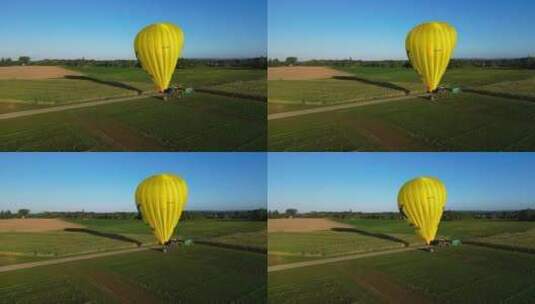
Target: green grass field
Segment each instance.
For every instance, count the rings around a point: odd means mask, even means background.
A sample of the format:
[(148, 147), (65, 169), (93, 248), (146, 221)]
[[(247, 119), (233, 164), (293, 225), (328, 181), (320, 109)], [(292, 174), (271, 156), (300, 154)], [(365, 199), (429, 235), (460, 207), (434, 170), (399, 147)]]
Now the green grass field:
[(318, 231), (316, 232), (297, 233), (285, 232), (277, 232), (269, 233), (268, 246), (269, 254), (276, 255), (283, 255), (313, 257), (327, 257), (348, 254), (353, 254), (386, 249), (403, 247), (403, 244), (368, 236), (352, 232), (324, 231)]
[[(262, 303), (266, 301), (266, 256), (258, 253), (214, 247), (194, 243), (191, 247), (181, 246), (164, 254), (160, 250), (149, 249), (145, 251), (14, 271), (0, 273), (0, 303), (130, 303), (134, 302), (151, 303), (201, 303), (205, 302)], [(83, 232), (68, 232), (61, 231), (34, 233), (0, 233), (0, 240), (2, 251), (10, 250), (12, 254), (0, 254), (0, 266), (36, 261), (66, 255), (80, 254), (91, 251), (117, 249), (125, 245), (136, 246), (127, 242)], [(248, 244), (266, 248), (265, 234), (266, 222), (224, 220), (190, 220), (179, 223), (176, 235), (186, 239), (222, 241), (228, 244)], [(87, 219), (71, 221), (91, 230), (116, 236), (126, 237), (149, 243), (154, 241), (150, 228), (140, 220), (107, 220)], [(50, 257), (34, 257), (35, 252)], [(30, 254), (30, 256), (18, 256), (14, 254)]]
[(49, 266), (43, 266), (31, 269), (0, 273), (0, 303), (165, 303), (204, 303), (208, 302), (237, 303), (265, 303), (266, 277), (265, 255), (200, 245), (189, 247), (182, 247), (164, 254), (153, 250)]
[(403, 92), (391, 89), (363, 83), (356, 81), (328, 79), (326, 80), (317, 80), (269, 81), (268, 93), (269, 103), (276, 103), (312, 105), (328, 105), (351, 102), (381, 97), (405, 95)]
[[(135, 248), (139, 244), (154, 245), (156, 241), (149, 226), (145, 224), (140, 220), (86, 219), (82, 220), (71, 220), (71, 222), (81, 225), (89, 230), (107, 234), (108, 236), (97, 235), (83, 231), (24, 232), (0, 232), (0, 241), (2, 245), (0, 251), (0, 264), (15, 263), (20, 262), (14, 258), (2, 260), (2, 256), (15, 256), (20, 255), (30, 257), (41, 257), (45, 258), (75, 255), (91, 252), (107, 251), (125, 248)], [(218, 241), (229, 244), (245, 244), (266, 249), (267, 243), (265, 236), (266, 222), (242, 221), (191, 220), (180, 222), (175, 232), (176, 236), (185, 239)]]
[[(266, 70), (255, 69), (211, 68), (200, 67), (194, 68), (179, 69), (175, 71), (172, 83), (179, 83), (187, 87), (211, 86), (225, 83), (229, 83), (241, 81), (260, 80), (265, 80), (267, 76)], [(149, 84), (151, 89), (153, 88), (150, 76), (141, 69), (137, 68), (94, 67), (83, 67), (75, 68), (67, 67), (88, 76), (104, 80), (124, 82), (132, 84), (141, 83)]]
[(524, 254), (469, 246), (443, 248), (432, 254), (417, 250), (408, 252), (315, 266), (269, 273), (268, 299), (270, 303), (445, 303), (529, 303), (535, 296), (535, 255)]
[(98, 83), (86, 80), (72, 79), (51, 79), (47, 80), (0, 80), (0, 102), (5, 101), (15, 101), (19, 103), (25, 103), (41, 105), (58, 105), (68, 103), (79, 102), (84, 100), (103, 99), (115, 96), (130, 96), (137, 95), (136, 91)]
[(348, 109), (269, 121), (268, 150), (273, 151), (429, 151), (519, 151), (533, 150), (535, 146), (534, 126), (535, 114), (535, 104), (494, 97), (463, 93), (435, 102), (418, 98)]
[(501, 245), (506, 245), (516, 247), (520, 247), (524, 248), (535, 249), (535, 228), (526, 231), (520, 232), (507, 232), (479, 238), (474, 240), (479, 241), (485, 243)]
[(250, 81), (239, 81), (216, 85), (209, 88), (219, 90), (226, 92), (247, 94), (251, 95), (262, 96), (267, 96), (267, 80), (252, 80)]
[(6, 151), (171, 151), (260, 151), (266, 148), (266, 126), (265, 122), (266, 104), (260, 102), (207, 94), (196, 93), (177, 102), (164, 102), (157, 98), (150, 98), (99, 106), (4, 120), (0, 120), (0, 150)]
[[(452, 87), (474, 87), (508, 81), (519, 81), (535, 77), (535, 71), (531, 70), (512, 69), (470, 68), (452, 68), (447, 70), (443, 77), (442, 85)], [(416, 72), (411, 68), (386, 68), (364, 67), (353, 67), (349, 68), (340, 68), (340, 70), (365, 78), (407, 85), (409, 89), (416, 88), (415, 84), (422, 86), (420, 79)]]

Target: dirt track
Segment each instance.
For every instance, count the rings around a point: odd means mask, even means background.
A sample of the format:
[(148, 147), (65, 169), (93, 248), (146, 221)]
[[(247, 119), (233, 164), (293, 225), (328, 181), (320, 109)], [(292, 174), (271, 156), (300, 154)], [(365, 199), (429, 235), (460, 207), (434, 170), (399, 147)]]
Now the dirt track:
[(332, 221), (328, 219), (320, 218), (294, 218), (290, 219), (268, 219), (268, 232), (307, 232), (314, 231), (329, 230), (333, 228), (342, 227), (352, 227), (352, 226)]
[(46, 113), (56, 112), (68, 110), (102, 105), (107, 104), (132, 100), (148, 98), (152, 95), (140, 95), (138, 96), (131, 96), (122, 98), (108, 99), (82, 103), (51, 107), (39, 109), (30, 110), (0, 114), (0, 120), (22, 117), (29, 116)]
[(82, 228), (82, 226), (64, 221), (60, 219), (7, 219), (3, 220), (0, 220), (0, 232), (42, 232), (62, 230), (66, 228)]
[(301, 262), (280, 265), (270, 266), (268, 268), (268, 272), (272, 272), (292, 269), (305, 267), (325, 264), (338, 262), (352, 260), (362, 258), (370, 257), (403, 252), (410, 251), (418, 249), (417, 247), (410, 247), (408, 248), (396, 249), (374, 252), (360, 254), (347, 256), (338, 257), (316, 260)]
[(71, 71), (61, 67), (53, 66), (12, 66), (8, 67), (0, 67), (0, 80), (14, 79), (29, 80), (47, 79), (58, 78), (62, 78), (68, 75), (74, 76), (78, 76), (83, 75), (77, 72)]
[(346, 103), (337, 105), (329, 106), (323, 106), (315, 108), (295, 111), (276, 113), (268, 115), (268, 120), (273, 120), (286, 118), (305, 115), (317, 113), (333, 111), (363, 106), (383, 103), (387, 102), (418, 98), (414, 95), (409, 95), (407, 96), (403, 96), (395, 97), (380, 99), (374, 99), (367, 101), (362, 101), (351, 103)]
[(326, 67), (280, 67), (268, 68), (268, 80), (305, 80), (324, 79), (328, 79), (334, 76), (348, 76), (352, 74), (350, 74)]
[(5, 272), (24, 269), (32, 268), (42, 266), (58, 264), (75, 261), (90, 259), (121, 254), (148, 250), (152, 248), (148, 247), (140, 247), (142, 248), (137, 248), (122, 250), (107, 252), (91, 254), (80, 256), (68, 257), (42, 261), (18, 264), (3, 266), (0, 267), (0, 273)]

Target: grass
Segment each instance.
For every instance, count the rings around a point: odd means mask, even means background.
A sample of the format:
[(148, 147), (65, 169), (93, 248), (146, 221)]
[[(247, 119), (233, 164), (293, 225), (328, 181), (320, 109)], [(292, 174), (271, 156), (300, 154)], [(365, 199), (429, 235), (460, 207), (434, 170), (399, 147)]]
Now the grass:
[(317, 106), (298, 104), (285, 104), (272, 102), (268, 102), (268, 114), (280, 113), (285, 112), (295, 111), (316, 108)]
[(249, 100), (196, 93), (177, 102), (164, 102), (156, 98), (151, 98), (60, 112), (43, 114), (0, 121), (0, 150), (6, 151), (171, 151), (261, 151), (266, 149), (266, 126), (265, 122), (266, 104)]
[(249, 81), (239, 81), (216, 85), (209, 88), (219, 90), (226, 92), (237, 93), (260, 96), (267, 96), (267, 80), (251, 80)]
[(268, 298), (270, 303), (318, 303), (333, 302), (348, 303), (419, 302), (442, 303), (528, 303), (535, 295), (535, 256), (469, 246), (444, 248), (432, 254), (421, 251), (415, 251), (302, 268), (270, 273), (269, 277)]
[[(259, 69), (244, 69), (222, 68), (197, 67), (193, 68), (177, 69), (172, 80), (173, 83), (177, 82), (185, 86), (190, 87), (209, 86), (240, 81), (261, 80), (266, 78), (267, 71)], [(80, 67), (74, 68), (70, 67), (68, 68), (79, 72), (91, 77), (109, 81), (117, 81), (129, 83), (148, 83), (152, 89), (151, 78), (146, 72), (139, 68), (94, 67)]]
[(269, 121), (268, 147), (270, 151), (445, 151), (530, 151), (535, 149), (534, 123), (535, 117), (535, 104), (501, 98), (464, 93), (453, 95), (434, 103), (418, 98), (342, 110)]
[(507, 232), (479, 238), (475, 240), (486, 243), (501, 245), (505, 245), (517, 247), (535, 249), (535, 228), (522, 232)]
[(114, 303), (118, 302), (129, 303), (135, 302), (152, 303), (216, 303), (262, 303), (266, 301), (266, 276), (265, 255), (198, 245), (182, 247), (164, 254), (153, 250), (50, 266), (45, 266), (12, 272), (0, 273), (0, 303)]
[[(107, 251), (122, 248), (137, 247), (137, 242), (145, 244), (155, 244), (155, 239), (149, 226), (138, 220), (92, 219), (70, 219), (71, 222), (82, 225), (87, 229), (108, 234), (114, 236), (106, 237), (84, 232), (63, 231), (26, 233), (20, 232), (8, 232), (0, 233), (1, 253), (14, 256), (19, 255), (43, 257), (55, 257), (79, 254), (98, 251)], [(267, 244), (265, 236), (266, 223), (258, 221), (240, 221), (228, 220), (224, 221), (212, 220), (192, 220), (188, 221), (180, 221), (177, 227), (176, 235), (186, 239), (201, 240), (212, 240), (232, 244), (248, 244), (265, 248)], [(16, 264), (19, 260), (12, 260)], [(5, 264), (11, 260), (5, 260)], [(2, 260), (0, 254), (0, 265)]]
[[(266, 229), (266, 223), (261, 221), (218, 220), (202, 219), (197, 220), (182, 220), (178, 223), (176, 234), (185, 238), (200, 239), (219, 237), (239, 233), (258, 232)], [(150, 227), (139, 220), (87, 219), (79, 219), (77, 220), (68, 220), (74, 223), (82, 225), (90, 229), (98, 231), (123, 234), (152, 234)]]
[[(507, 233), (523, 233), (531, 229), (535, 229), (535, 223), (531, 222), (513, 221), (485, 220), (459, 220), (455, 221), (441, 221), (437, 235), (446, 237), (450, 239), (458, 239), (465, 240), (492, 236)], [(362, 230), (375, 233), (381, 233), (395, 236), (413, 242), (420, 241), (415, 235), (414, 229), (404, 220), (361, 219), (346, 219), (341, 222), (352, 225)]]
[(351, 232), (318, 231), (316, 232), (299, 233), (281, 232), (269, 233), (268, 245), (269, 253), (273, 255), (289, 255), (298, 256), (327, 257), (340, 255), (366, 252), (394, 248), (398, 248), (404, 245), (391, 241), (362, 235), (357, 233)]
[[(531, 70), (513, 69), (472, 68), (450, 68), (445, 73), (443, 78), (442, 85), (454, 87), (459, 86), (463, 87), (467, 86), (472, 87), (492, 84), (507, 81), (517, 81), (535, 77), (535, 71)], [(340, 68), (340, 70), (365, 78), (407, 85), (414, 89), (414, 84), (421, 85), (421, 80), (415, 71), (411, 68), (385, 68), (363, 67), (351, 67), (349, 68)]]
[(506, 81), (484, 86), (479, 87), (479, 89), (494, 92), (498, 92), (513, 93), (521, 95), (531, 96), (535, 96), (535, 77), (523, 80), (513, 81)]
[(269, 81), (268, 96), (270, 103), (279, 103), (313, 105), (329, 105), (353, 101), (363, 100), (372, 98), (403, 95), (403, 92), (377, 86), (366, 84), (356, 81), (327, 79), (329, 80), (277, 81)]
[(91, 81), (75, 79), (50, 79), (48, 80), (0, 80), (0, 100), (24, 102), (32, 104), (53, 105), (57, 105), (75, 102), (90, 99), (102, 99), (115, 96), (138, 95), (135, 91), (103, 84), (96, 83)]
[[(2, 245), (1, 251), (4, 253), (20, 254), (32, 256), (55, 257), (77, 254), (88, 252), (107, 251), (120, 248), (137, 247), (136, 242), (127, 242), (99, 236), (97, 236), (82, 232), (70, 232), (60, 231), (58, 232), (36, 233), (0, 233), (0, 242)], [(144, 236), (140, 235), (134, 235), (135, 239), (146, 243), (153, 242), (153, 238), (148, 234)]]

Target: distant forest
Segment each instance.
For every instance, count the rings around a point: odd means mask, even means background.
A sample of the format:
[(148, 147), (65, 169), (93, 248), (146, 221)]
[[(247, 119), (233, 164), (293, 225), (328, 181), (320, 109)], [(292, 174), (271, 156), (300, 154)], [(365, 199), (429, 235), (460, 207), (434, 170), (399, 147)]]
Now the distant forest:
[[(80, 67), (87, 66), (108, 67), (139, 68), (140, 66), (138, 60), (96, 60), (80, 58), (82, 59), (47, 59), (32, 61), (30, 57), (26, 56), (22, 56), (15, 60), (10, 58), (0, 58), (0, 66), (40, 65), (51, 66), (67, 66)], [(243, 68), (266, 69), (267, 65), (267, 57), (258, 57), (256, 58), (219, 59), (190, 59), (188, 58), (180, 59), (176, 68), (207, 67), (238, 68)]]
[[(50, 212), (30, 213), (30, 209), (21, 209), (16, 212), (12, 212), (9, 210), (0, 210), (0, 219), (17, 218), (64, 218), (87, 219), (137, 219), (141, 220), (141, 215), (137, 212), (107, 212), (107, 213), (79, 211), (73, 212)], [(223, 211), (184, 211), (181, 218), (183, 220), (212, 219), (231, 220), (242, 220), (263, 221), (267, 220), (267, 209), (255, 209), (253, 210)]]
[[(523, 209), (525, 210), (505, 211), (456, 211), (448, 210), (444, 211), (442, 218), (443, 221), (451, 221), (467, 219), (480, 219), (499, 220), (522, 221), (535, 221), (535, 209)], [(369, 213), (348, 211), (340, 212), (316, 212), (298, 213), (298, 209), (288, 209), (284, 212), (280, 212), (276, 210), (268, 210), (268, 218), (284, 218), (291, 217), (314, 218), (328, 217), (342, 219), (354, 218), (369, 219), (402, 219), (400, 212), (387, 212)]]
[[(348, 59), (340, 60), (316, 60), (298, 61), (298, 57), (289, 57), (283, 61), (276, 59), (268, 59), (268, 66), (272, 67), (285, 66), (322, 66), (345, 67), (359, 67), (357, 66), (368, 67), (397, 68), (411, 68), (411, 63), (407, 60), (391, 60), (369, 61)], [(526, 58), (504, 59), (452, 59), (449, 64), (449, 68), (477, 67), (484, 68), (501, 68), (524, 69), (535, 69), (535, 57), (524, 57)]]

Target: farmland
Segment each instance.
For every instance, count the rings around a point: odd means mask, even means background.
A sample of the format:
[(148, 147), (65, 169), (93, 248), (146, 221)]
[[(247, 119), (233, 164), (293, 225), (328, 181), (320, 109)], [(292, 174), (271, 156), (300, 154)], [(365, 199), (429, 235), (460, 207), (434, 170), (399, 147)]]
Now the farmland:
[[(273, 151), (466, 151), (521, 151), (532, 150), (535, 145), (535, 140), (532, 136), (535, 103), (516, 99), (463, 92), (459, 94), (450, 94), (436, 102), (418, 97), (395, 101), (279, 119), (269, 121), (268, 150)], [(343, 70), (356, 76), (378, 82), (386, 82), (387, 86), (363, 83), (356, 80), (340, 80), (336, 79), (269, 81), (269, 114), (321, 107), (346, 102), (351, 95), (357, 99), (355, 104), (363, 100), (371, 100), (397, 94), (404, 95), (403, 89), (416, 93), (421, 92), (422, 87), (415, 72), (409, 69), (359, 67)], [(465, 87), (495, 93), (516, 94), (529, 97), (535, 92), (532, 85), (535, 73), (529, 70), (483, 69), (464, 68), (450, 70), (445, 74), (443, 85), (450, 87)], [(329, 82), (340, 82), (353, 87), (344, 89), (339, 86), (329, 91)], [(276, 96), (295, 100), (294, 104), (279, 103)], [(351, 91), (359, 86), (374, 87), (358, 94)], [(311, 88), (295, 89), (303, 83), (311, 84)], [(303, 103), (303, 99), (314, 102)]]
[[(366, 303), (394, 302), (399, 303), (488, 303), (507, 301), (513, 303), (522, 303), (535, 296), (535, 286), (532, 282), (535, 278), (535, 255), (507, 250), (499, 250), (464, 244), (458, 247), (439, 248), (432, 254), (419, 250), (415, 250), (378, 256), (270, 272), (269, 277), (268, 298), (271, 303), (289, 303), (300, 302), (315, 303), (330, 302), (349, 303), (353, 302)], [(322, 258), (306, 256), (307, 252), (325, 254), (354, 254), (355, 247), (362, 246), (367, 251), (380, 251), (394, 248), (400, 245), (381, 236), (387, 236), (403, 240), (415, 245), (423, 244), (415, 236), (414, 231), (406, 222), (399, 220), (347, 219), (341, 223), (369, 233), (368, 235), (342, 231), (320, 231), (288, 234), (281, 236), (279, 232), (269, 234), (269, 266)], [(438, 233), (451, 239), (472, 240), (505, 244), (515, 247), (531, 247), (535, 240), (533, 233), (535, 224), (528, 222), (477, 220), (442, 221)], [(294, 256), (279, 256), (275, 249), (295, 252)]]
[[(163, 102), (160, 98), (148, 96), (140, 99), (91, 107), (0, 120), (2, 144), (0, 150), (9, 151), (167, 151), (225, 151), (229, 150), (250, 151), (264, 150), (266, 142), (266, 128), (265, 124), (266, 104), (255, 100), (194, 92), (176, 102)], [(152, 91), (152, 85), (148, 76), (141, 69), (125, 68), (84, 67), (75, 69), (75, 74), (84, 76), (65, 76), (71, 78), (43, 79), (0, 79), (0, 113), (7, 113), (73, 103), (81, 103), (92, 100), (114, 98), (122, 96), (136, 96), (141, 92)], [(174, 80), (187, 87), (208, 88), (226, 85), (225, 89), (231, 92), (252, 91), (259, 95), (265, 85), (265, 71), (249, 69), (194, 68), (176, 71)]]
[[(76, 303), (96, 302), (100, 303), (131, 302), (141, 301), (145, 303), (178, 302), (265, 302), (266, 278), (266, 258), (264, 254), (196, 244), (192, 246), (180, 247), (163, 254), (158, 250), (149, 249), (137, 252), (0, 273), (0, 303), (27, 302), (54, 303), (61, 302)], [(148, 227), (139, 220), (104, 220), (89, 219), (72, 221), (86, 230), (82, 231), (0, 232), (0, 239), (14, 252), (0, 255), (0, 265), (50, 259), (92, 251), (104, 250), (108, 251), (136, 245), (131, 243), (133, 239), (150, 246), (154, 239)], [(247, 244), (265, 248), (265, 222), (198, 220), (180, 222), (177, 236), (185, 239), (202, 240), (212, 240), (224, 238), (232, 244)]]

